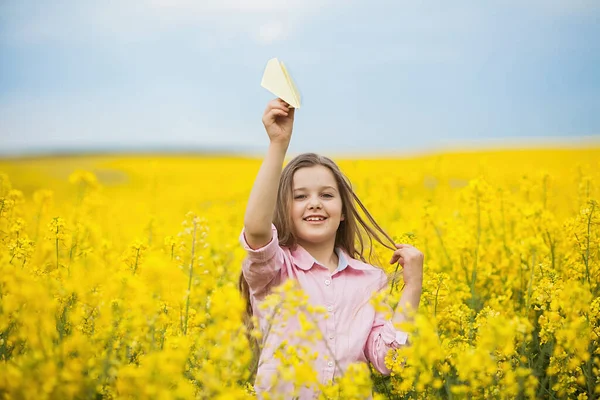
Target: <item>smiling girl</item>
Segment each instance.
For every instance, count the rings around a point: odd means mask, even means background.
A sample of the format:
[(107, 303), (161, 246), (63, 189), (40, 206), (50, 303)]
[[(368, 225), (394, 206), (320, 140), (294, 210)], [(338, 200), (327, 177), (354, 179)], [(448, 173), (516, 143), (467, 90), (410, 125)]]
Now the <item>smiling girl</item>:
[[(308, 345), (317, 356), (312, 365), (321, 384), (328, 384), (341, 375), (351, 363), (370, 362), (382, 375), (391, 373), (384, 363), (386, 354), (392, 349), (407, 345), (408, 335), (395, 327), (408, 318), (403, 309), (416, 310), (420, 302), (424, 256), (419, 250), (408, 244), (396, 244), (375, 221), (354, 193), (348, 180), (331, 159), (311, 153), (303, 154), (291, 160), (282, 171), (285, 156), (291, 139), (295, 110), (280, 98), (268, 103), (262, 119), (270, 141), (269, 148), (258, 173), (248, 201), (240, 240), (247, 253), (240, 278), (240, 288), (248, 303), (247, 313), (257, 317), (262, 335), (255, 389), (260, 398), (266, 392), (276, 395), (291, 395), (290, 385), (275, 379), (279, 363), (273, 354), (282, 345)], [(272, 289), (292, 278), (306, 294), (311, 304), (326, 309), (328, 316), (314, 314), (322, 339), (314, 342), (293, 339), (301, 329), (297, 319), (275, 321), (276, 329), (269, 325), (259, 306)], [(391, 264), (398, 262), (403, 266), (404, 289), (396, 311), (391, 320), (385, 318), (384, 313), (376, 311), (369, 301), (375, 292), (386, 287), (387, 277), (383, 270), (370, 264), (365, 257), (365, 237), (371, 242), (375, 240), (391, 250)], [(318, 397), (314, 388), (302, 387), (299, 394), (301, 399)], [(361, 209), (366, 221), (359, 213)]]

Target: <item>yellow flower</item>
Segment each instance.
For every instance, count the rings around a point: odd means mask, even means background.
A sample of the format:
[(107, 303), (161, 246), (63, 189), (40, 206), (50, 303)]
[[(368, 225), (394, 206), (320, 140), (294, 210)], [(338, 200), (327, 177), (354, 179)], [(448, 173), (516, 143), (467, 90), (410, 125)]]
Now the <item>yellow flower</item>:
[[(164, 156), (53, 158), (27, 161), (0, 160), (0, 193), (0, 359), (0, 390), (8, 398), (192, 398), (241, 399), (254, 397), (255, 362), (246, 334), (261, 340), (257, 318), (250, 333), (242, 318), (246, 305), (236, 286), (245, 253), (237, 241), (243, 224), (244, 208), (261, 160), (244, 158)], [(402, 159), (338, 160), (360, 198), (394, 241), (413, 244), (426, 254), (420, 306), (413, 320), (396, 327), (409, 332), (409, 345), (388, 352), (386, 361), (392, 376), (383, 378), (363, 364), (352, 365), (332, 382), (324, 385), (310, 365), (317, 356), (310, 343), (320, 338), (317, 321), (328, 316), (323, 304), (315, 304), (293, 280), (287, 280), (257, 305), (268, 321), (298, 318), (306, 345), (299, 346), (292, 337), (275, 353), (282, 365), (275, 378), (289, 380), (296, 394), (303, 385), (320, 391), (323, 399), (364, 399), (375, 390), (374, 398), (540, 398), (591, 398), (600, 394), (600, 224), (599, 149), (571, 150), (538, 150), (516, 151), (456, 152)], [(378, 293), (371, 303), (379, 310), (395, 309), (402, 292), (402, 269), (386, 264), (391, 252), (377, 242), (368, 258), (398, 284)], [(65, 171), (76, 171), (61, 180)]]

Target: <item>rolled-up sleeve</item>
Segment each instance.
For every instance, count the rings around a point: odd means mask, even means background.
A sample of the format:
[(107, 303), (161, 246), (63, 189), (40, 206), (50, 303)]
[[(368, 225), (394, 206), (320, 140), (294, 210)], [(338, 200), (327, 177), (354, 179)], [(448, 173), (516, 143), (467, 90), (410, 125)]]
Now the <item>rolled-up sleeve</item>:
[(246, 251), (247, 255), (242, 264), (242, 272), (249, 286), (252, 295), (256, 295), (265, 290), (275, 277), (279, 275), (284, 261), (283, 251), (279, 245), (277, 230), (273, 224), (271, 225), (272, 233), (272, 237), (270, 242), (264, 246), (258, 249), (252, 249), (249, 245), (246, 239), (244, 229), (240, 235), (240, 242)]
[(385, 375), (389, 375), (391, 371), (385, 366), (385, 358), (388, 352), (392, 349), (396, 349), (407, 344), (408, 338), (408, 333), (396, 329), (391, 321), (385, 318), (383, 313), (377, 312), (374, 322), (365, 347), (365, 356), (379, 372)]

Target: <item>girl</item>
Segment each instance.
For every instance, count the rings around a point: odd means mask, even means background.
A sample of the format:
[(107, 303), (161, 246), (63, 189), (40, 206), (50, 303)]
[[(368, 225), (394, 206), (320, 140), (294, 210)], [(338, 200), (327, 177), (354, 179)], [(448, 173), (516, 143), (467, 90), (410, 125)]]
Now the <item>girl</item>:
[[(332, 160), (315, 154), (303, 154), (290, 161), (282, 172), (285, 155), (291, 139), (295, 109), (279, 98), (269, 102), (262, 119), (271, 143), (257, 176), (249, 198), (240, 240), (247, 253), (240, 278), (240, 288), (248, 303), (247, 313), (258, 317), (262, 338), (255, 387), (258, 397), (267, 392), (285, 397), (292, 397), (292, 387), (276, 379), (278, 361), (273, 354), (279, 346), (308, 345), (316, 356), (312, 366), (322, 384), (330, 383), (344, 372), (348, 365), (357, 362), (369, 362), (382, 374), (390, 373), (384, 362), (387, 351), (407, 344), (407, 334), (394, 328), (408, 317), (401, 310), (417, 308), (420, 301), (422, 282), (423, 254), (411, 245), (395, 243), (377, 224), (351, 189), (350, 184)], [(311, 304), (325, 307), (328, 315), (315, 315), (321, 339), (311, 343), (295, 336), (301, 330), (299, 321), (293, 318), (285, 323), (276, 319), (270, 325), (258, 307), (271, 290), (288, 279), (294, 279), (306, 294)], [(405, 285), (397, 310), (390, 321), (368, 304), (373, 292), (386, 287), (387, 279), (384, 271), (367, 263), (363, 254), (365, 246), (359, 228), (365, 232), (371, 244), (373, 239), (394, 251), (389, 262), (402, 264)], [(314, 388), (302, 387), (299, 394), (301, 399), (319, 396)], [(362, 210), (371, 226), (358, 214), (357, 207)], [(382, 236), (392, 244), (383, 243)]]

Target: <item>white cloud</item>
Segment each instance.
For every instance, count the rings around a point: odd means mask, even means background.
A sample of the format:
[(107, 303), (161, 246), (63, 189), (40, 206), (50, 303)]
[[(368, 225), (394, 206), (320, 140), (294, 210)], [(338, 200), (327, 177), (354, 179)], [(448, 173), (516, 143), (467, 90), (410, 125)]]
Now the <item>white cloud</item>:
[(264, 44), (268, 44), (284, 39), (286, 36), (286, 28), (281, 21), (274, 21), (267, 23), (260, 26), (258, 34), (258, 41)]

